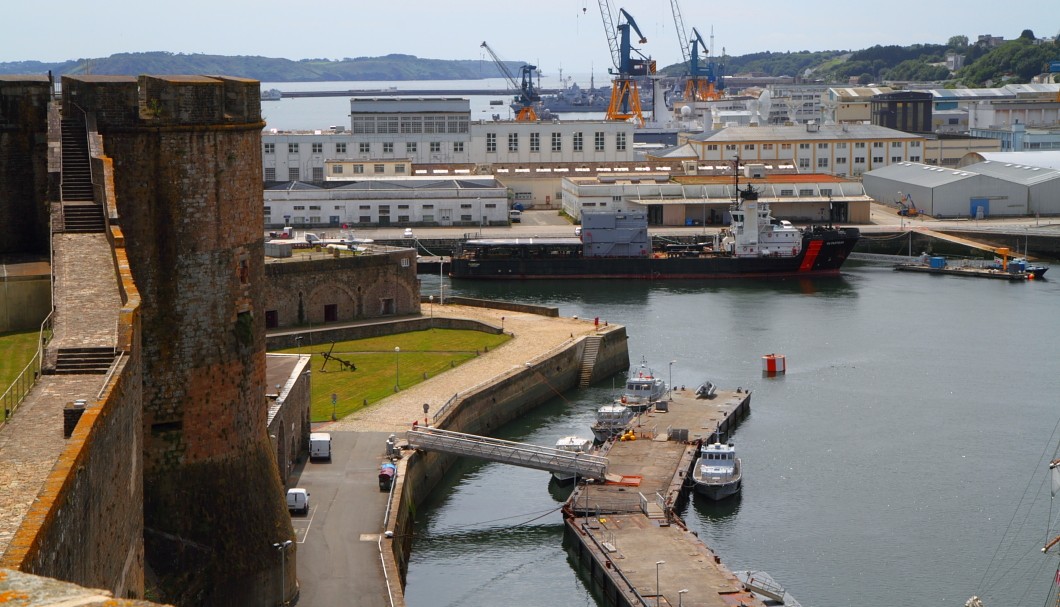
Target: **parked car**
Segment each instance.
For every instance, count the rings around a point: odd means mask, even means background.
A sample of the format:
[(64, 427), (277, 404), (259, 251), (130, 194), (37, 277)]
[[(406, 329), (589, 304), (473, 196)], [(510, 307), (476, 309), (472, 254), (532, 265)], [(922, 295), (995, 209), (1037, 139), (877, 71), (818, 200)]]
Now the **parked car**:
[(413, 232), (412, 228), (405, 228), (404, 231), (403, 237), (406, 238), (410, 238), (408, 239), (414, 238)]
[(580, 237), (582, 232), (582, 230), (581, 226), (577, 226), (574, 231), (574, 233), (576, 237)]
[(303, 515), (308, 514), (309, 508), (309, 492), (302, 488), (292, 488), (287, 491), (286, 497), (288, 510), (292, 513), (299, 513)]

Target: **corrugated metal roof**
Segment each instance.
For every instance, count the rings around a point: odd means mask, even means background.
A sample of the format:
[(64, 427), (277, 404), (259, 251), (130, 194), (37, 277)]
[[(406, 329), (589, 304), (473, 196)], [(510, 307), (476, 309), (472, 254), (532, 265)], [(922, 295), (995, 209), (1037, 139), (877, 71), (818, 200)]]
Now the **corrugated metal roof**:
[(1060, 170), (1060, 151), (1048, 151), (995, 152), (981, 152), (977, 154), (984, 160), (988, 160), (993, 162), (1019, 164), (1049, 169)]
[(978, 175), (962, 169), (958, 170), (942, 168), (918, 163), (900, 162), (869, 171), (864, 175), (906, 182), (912, 185), (930, 188), (967, 179)]
[(1022, 164), (987, 161), (967, 166), (962, 169), (1011, 182), (1027, 185), (1031, 185), (1060, 178), (1060, 171)]

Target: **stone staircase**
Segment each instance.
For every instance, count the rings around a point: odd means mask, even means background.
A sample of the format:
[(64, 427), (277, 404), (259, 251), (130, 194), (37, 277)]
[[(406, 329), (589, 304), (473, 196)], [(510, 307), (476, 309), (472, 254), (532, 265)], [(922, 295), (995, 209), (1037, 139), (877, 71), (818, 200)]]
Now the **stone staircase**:
[(585, 388), (590, 385), (593, 371), (602, 339), (598, 334), (586, 337), (585, 346), (580, 374), (579, 385), (580, 388)]
[(93, 348), (62, 348), (58, 350), (55, 365), (51, 373), (58, 375), (95, 374), (102, 375), (107, 373), (116, 356), (113, 347), (95, 347)]
[(102, 207), (94, 202), (94, 192), (92, 184), (91, 171), (86, 129), (83, 120), (63, 120), (61, 124), (62, 162), (61, 188), (63, 209), (63, 230), (67, 232), (84, 233), (96, 233), (105, 231), (105, 224)]

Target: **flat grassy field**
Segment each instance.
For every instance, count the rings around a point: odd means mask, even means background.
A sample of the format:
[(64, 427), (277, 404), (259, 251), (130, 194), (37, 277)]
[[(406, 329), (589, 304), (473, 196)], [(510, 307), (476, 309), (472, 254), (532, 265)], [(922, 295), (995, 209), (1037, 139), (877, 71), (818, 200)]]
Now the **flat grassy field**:
[[(337, 420), (365, 406), (379, 401), (395, 392), (395, 386), (404, 389), (468, 361), (487, 349), (495, 348), (511, 338), (507, 335), (498, 335), (481, 332), (443, 329), (431, 329), (353, 341), (336, 342), (332, 351), (330, 342), (279, 351), (283, 353), (311, 354), (311, 421), (316, 422), (332, 420), (333, 409), (331, 395), (337, 395), (334, 414)], [(333, 357), (353, 364), (357, 370), (349, 370), (337, 360), (326, 361), (322, 353), (330, 350)], [(431, 403), (436, 407), (442, 403)]]
[(38, 329), (27, 332), (0, 333), (0, 394), (6, 391), (9, 386), (23, 369), (32, 359), (37, 349)]

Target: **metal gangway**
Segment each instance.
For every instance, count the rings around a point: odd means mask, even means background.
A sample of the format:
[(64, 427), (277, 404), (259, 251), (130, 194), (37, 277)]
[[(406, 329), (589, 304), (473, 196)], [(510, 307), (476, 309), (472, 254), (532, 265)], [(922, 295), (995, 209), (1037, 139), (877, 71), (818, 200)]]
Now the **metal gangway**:
[(527, 444), (432, 428), (417, 428), (406, 432), (407, 443), (413, 448), (447, 453), (535, 469), (571, 474), (603, 481), (607, 479), (608, 458), (601, 456)]

